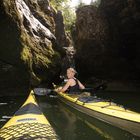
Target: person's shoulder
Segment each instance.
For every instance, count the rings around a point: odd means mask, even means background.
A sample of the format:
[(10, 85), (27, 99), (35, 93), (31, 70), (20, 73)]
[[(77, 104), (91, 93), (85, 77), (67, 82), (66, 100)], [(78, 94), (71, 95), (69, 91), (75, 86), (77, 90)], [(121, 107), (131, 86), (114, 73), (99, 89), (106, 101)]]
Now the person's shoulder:
[(75, 79), (72, 78), (68, 79), (68, 82), (73, 82), (74, 80)]

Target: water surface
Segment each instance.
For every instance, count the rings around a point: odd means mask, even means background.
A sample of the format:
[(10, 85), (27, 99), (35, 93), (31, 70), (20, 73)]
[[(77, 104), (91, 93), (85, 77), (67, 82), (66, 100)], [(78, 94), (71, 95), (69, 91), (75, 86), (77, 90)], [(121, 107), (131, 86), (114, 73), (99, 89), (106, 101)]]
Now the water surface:
[[(62, 140), (94, 140), (92, 139), (99, 140), (140, 140), (140, 138), (137, 137), (127, 132), (116, 127), (110, 125), (104, 122), (103, 122), (79, 112), (58, 100), (57, 98), (49, 98), (45, 96), (36, 96), (39, 105), (41, 109), (61, 139)], [(26, 100), (27, 96), (5, 96), (0, 98), (0, 126), (1, 128), (18, 109), (23, 103)], [(112, 97), (112, 93), (106, 93), (106, 97), (105, 94), (100, 94), (99, 96), (103, 98), (112, 98), (112, 100), (121, 104), (123, 103), (127, 108), (130, 108), (135, 111), (140, 112), (139, 104), (140, 104), (138, 101), (139, 99), (137, 94), (134, 98), (130, 93), (125, 94), (121, 93), (114, 93)]]

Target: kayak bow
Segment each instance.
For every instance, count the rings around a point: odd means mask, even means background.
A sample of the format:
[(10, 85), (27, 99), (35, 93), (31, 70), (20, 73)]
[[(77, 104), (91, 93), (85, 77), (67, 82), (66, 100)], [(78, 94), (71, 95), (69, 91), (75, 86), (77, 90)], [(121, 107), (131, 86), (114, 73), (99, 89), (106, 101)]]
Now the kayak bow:
[(25, 102), (21, 107), (14, 115), (0, 130), (0, 139), (7, 140), (11, 140), (28, 139), (51, 139), (55, 140), (59, 138), (58, 137), (50, 124), (46, 118), (43, 114), (38, 105), (35, 99), (34, 93), (32, 90), (31, 92), (29, 95), (29, 96)]
[(96, 97), (96, 98), (92, 96), (84, 97), (79, 97), (79, 95), (62, 93), (63, 92), (58, 92), (58, 98), (63, 102), (69, 105), (77, 110), (86, 114), (92, 117), (96, 118), (100, 120), (108, 123), (114, 126), (118, 127), (127, 131), (131, 133), (140, 137), (140, 114), (126, 109), (121, 106), (118, 106), (117, 104), (100, 99)]

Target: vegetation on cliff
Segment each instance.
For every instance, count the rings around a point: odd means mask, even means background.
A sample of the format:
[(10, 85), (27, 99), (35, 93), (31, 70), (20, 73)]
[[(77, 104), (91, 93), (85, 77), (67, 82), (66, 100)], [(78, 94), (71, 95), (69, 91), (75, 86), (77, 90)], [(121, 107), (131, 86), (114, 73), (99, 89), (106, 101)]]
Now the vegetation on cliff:
[[(16, 71), (12, 69), (18, 69), (19, 73), (19, 80), (23, 80), (25, 77), (24, 85), (35, 85), (39, 84), (41, 80), (46, 80), (50, 81), (60, 69), (59, 65), (60, 61), (60, 55), (57, 48), (57, 43), (55, 35), (55, 24), (53, 15), (54, 13), (53, 9), (50, 8), (49, 2), (45, 1), (19, 0), (3, 0), (0, 4), (0, 15), (1, 19), (0, 23), (2, 34), (0, 34), (0, 43), (1, 45), (0, 50), (1, 60), (5, 63), (5, 67), (7, 67), (7, 63), (11, 65), (8, 71), (13, 70), (13, 74), (17, 75)], [(8, 79), (8, 75), (2, 75), (1, 78), (1, 83), (4, 79)], [(8, 86), (8, 83), (2, 83), (4, 84)], [(4, 68), (4, 63), (2, 64)], [(14, 78), (13, 81), (14, 83)]]
[(71, 25), (75, 23), (75, 17), (76, 19), (75, 11), (70, 5), (70, 0), (62, 0), (54, 1), (56, 0), (51, 0), (51, 3), (55, 9), (61, 11), (64, 19), (64, 24), (66, 32), (70, 33), (71, 29)]

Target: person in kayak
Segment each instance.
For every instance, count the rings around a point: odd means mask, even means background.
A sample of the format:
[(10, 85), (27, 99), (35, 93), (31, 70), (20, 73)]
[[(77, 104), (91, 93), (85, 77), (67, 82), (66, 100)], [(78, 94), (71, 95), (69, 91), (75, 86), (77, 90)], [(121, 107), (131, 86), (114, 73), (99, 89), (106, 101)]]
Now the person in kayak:
[(67, 71), (67, 77), (68, 79), (65, 85), (60, 89), (57, 90), (60, 92), (65, 92), (72, 93), (80, 91), (80, 89), (85, 89), (85, 87), (79, 80), (75, 78), (75, 74), (77, 73), (75, 69), (73, 68), (68, 68)]

